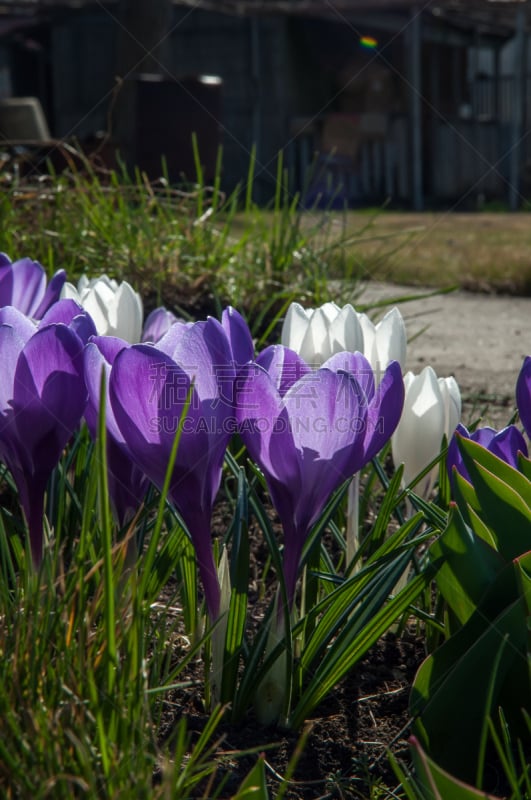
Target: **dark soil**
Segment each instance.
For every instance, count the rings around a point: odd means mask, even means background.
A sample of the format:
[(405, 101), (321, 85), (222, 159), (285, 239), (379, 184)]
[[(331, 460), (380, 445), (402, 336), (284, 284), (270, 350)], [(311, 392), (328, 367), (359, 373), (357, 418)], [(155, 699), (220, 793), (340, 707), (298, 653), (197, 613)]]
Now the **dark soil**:
[[(409, 631), (398, 638), (389, 633), (375, 646), (341, 685), (321, 705), (306, 725), (307, 737), (285, 795), (292, 800), (308, 800), (315, 798), (368, 798), (372, 787), (380, 783), (391, 788), (399, 784), (386, 756), (389, 749), (402, 761), (409, 762), (407, 741), (410, 721), (408, 711), (409, 690), (416, 670), (425, 656), (422, 640)], [(257, 761), (257, 753), (263, 752), (269, 787), (274, 796), (299, 745), (301, 732), (261, 726), (251, 712), (241, 725), (223, 724), (215, 735), (222, 737), (216, 749), (220, 765), (215, 785), (225, 780), (222, 798), (230, 798)], [(178, 721), (184, 715), (195, 740), (200, 734), (208, 718), (203, 709), (201, 696), (195, 691), (175, 693), (165, 718), (161, 737), (166, 744), (170, 743)], [(258, 751), (238, 757), (238, 751)], [(204, 786), (195, 796), (204, 797)]]

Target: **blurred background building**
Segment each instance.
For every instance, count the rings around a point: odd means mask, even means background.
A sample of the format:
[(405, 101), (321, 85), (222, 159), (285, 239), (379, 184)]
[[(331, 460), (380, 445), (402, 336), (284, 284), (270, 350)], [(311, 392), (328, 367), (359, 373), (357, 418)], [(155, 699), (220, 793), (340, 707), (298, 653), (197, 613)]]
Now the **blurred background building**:
[(37, 98), (45, 120), (42, 138), (78, 140), (88, 147), (105, 138), (105, 156), (111, 163), (117, 147), (129, 165), (137, 165), (151, 177), (160, 174), (163, 154), (171, 181), (196, 177), (192, 137), (194, 131), (206, 180), (213, 180), (219, 147), (223, 148), (222, 186), (229, 190), (246, 178), (252, 149), (256, 152), (255, 199), (265, 203), (275, 188), (277, 152), (282, 151), (292, 190), (302, 192), (304, 204), (367, 206), (389, 200), (393, 206), (416, 208), (458, 205), (462, 209), (500, 200), (515, 209), (531, 194), (530, 91), (527, 0), (437, 0), (422, 3), (405, 0), (243, 0), (167, 0), (99, 2), (80, 0), (0, 0), (0, 138), (8, 141), (33, 139), (14, 125), (13, 98)]

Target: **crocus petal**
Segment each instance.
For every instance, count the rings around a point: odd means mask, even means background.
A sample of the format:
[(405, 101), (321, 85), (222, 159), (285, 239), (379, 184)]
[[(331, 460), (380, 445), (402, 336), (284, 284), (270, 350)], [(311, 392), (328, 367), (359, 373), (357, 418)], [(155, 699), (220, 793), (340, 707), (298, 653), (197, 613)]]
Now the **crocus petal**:
[(322, 367), (335, 372), (340, 371), (352, 372), (363, 391), (365, 398), (368, 403), (372, 400), (375, 390), (374, 372), (370, 363), (366, 357), (360, 352), (340, 352), (332, 356), (323, 363)]
[(77, 288), (73, 284), (69, 282), (65, 282), (61, 290), (60, 299), (71, 299), (75, 301), (81, 306), (81, 297), (79, 292)]
[(115, 294), (115, 321), (114, 325), (109, 327), (107, 334), (118, 336), (132, 343), (139, 342), (142, 334), (143, 305), (139, 294), (133, 290), (129, 283), (123, 281), (119, 286)]
[(449, 443), (447, 459), (447, 469), (453, 486), (453, 473), (455, 469), (466, 481), (471, 481), (458, 445), (458, 437), (469, 438), (487, 449), (499, 458), (514, 468), (519, 469), (518, 458), (520, 452), (527, 458), (528, 450), (524, 437), (515, 425), (509, 425), (498, 432), (488, 425), (477, 429), (471, 434), (460, 422), (457, 427), (454, 435)]
[(491, 452), (514, 468), (518, 470), (518, 454), (521, 453), (527, 458), (528, 454), (527, 446), (522, 434), (515, 425), (509, 425), (497, 433), (493, 438), (488, 448)]
[[(95, 286), (85, 290), (81, 295), (79, 301), (94, 321), (98, 334), (103, 335), (109, 334), (116, 326), (116, 317), (114, 303), (114, 294), (111, 288), (101, 280)], [(113, 316), (112, 321), (108, 320), (111, 313)]]
[(358, 318), (363, 335), (364, 344), (363, 349), (364, 354), (371, 364), (374, 369), (377, 365), (378, 355), (377, 357), (375, 325), (365, 313), (359, 313)]
[(377, 366), (380, 370), (384, 370), (391, 361), (398, 361), (402, 369), (405, 365), (407, 346), (407, 339), (405, 325), (401, 314), (398, 309), (395, 307), (386, 313), (382, 320), (375, 326), (375, 338)]
[(332, 354), (344, 351), (348, 351), (353, 352), (358, 351), (363, 352), (364, 346), (363, 332), (357, 314), (351, 304), (346, 304), (339, 312), (331, 322), (329, 330), (329, 337), (331, 352)]
[(516, 388), (516, 403), (522, 424), (528, 437), (531, 438), (531, 356), (526, 356), (517, 379)]
[[(305, 487), (304, 495), (299, 498), (301, 511), (310, 517), (312, 524), (332, 491), (353, 474), (350, 470), (352, 462), (363, 458), (363, 433), (365, 429), (367, 408), (365, 403), (360, 402), (360, 389), (353, 377), (345, 373), (336, 373), (324, 369), (304, 375), (288, 392), (283, 400), (289, 418), (294, 445), (302, 456), (301, 467), (301, 479)], [(328, 462), (326, 470), (323, 470), (323, 462)]]
[(61, 299), (52, 305), (44, 315), (40, 321), (39, 326), (41, 328), (48, 324), (59, 323), (63, 323), (72, 329), (79, 337), (84, 344), (89, 340), (89, 338), (96, 335), (96, 327), (90, 315), (73, 299)]
[(329, 339), (330, 318), (329, 314), (329, 310), (325, 310), (323, 306), (315, 310), (311, 317), (298, 352), (307, 363), (315, 367), (320, 366), (332, 354)]
[(364, 439), (364, 458), (368, 461), (376, 456), (377, 454), (389, 440), (399, 424), (403, 409), (405, 394), (404, 383), (402, 379), (401, 367), (398, 362), (392, 361), (387, 367), (374, 396), (369, 403), (367, 416), (366, 431)]
[(29, 318), (15, 307), (11, 306), (6, 306), (0, 309), (0, 325), (9, 325), (15, 328), (19, 337), (25, 342), (36, 332), (37, 328), (36, 324)]
[[(17, 363), (23, 348), (30, 336), (21, 336), (19, 331), (16, 326), (9, 324), (0, 324), (0, 362), (2, 365), (2, 379), (0, 382), (0, 413), (4, 415), (11, 412), (11, 408), (14, 390), (14, 376)], [(0, 420), (0, 436), (6, 424), (6, 420), (4, 416)]]
[[(449, 442), (446, 461), (447, 470), (452, 486), (454, 479), (454, 469), (469, 481), (470, 479), (464, 463), (458, 443), (458, 437), (470, 438), (470, 434), (468, 430), (462, 423), (458, 423), (454, 433)], [(494, 429), (488, 428), (482, 429), (487, 432), (485, 438), (486, 440), (490, 441), (495, 433)], [(488, 435), (490, 431), (492, 431), (492, 435)]]
[(82, 361), (82, 343), (74, 332), (64, 325), (53, 325), (37, 331), (26, 344), (18, 360), (14, 378), (13, 407), (20, 440), (24, 442), (39, 470), (51, 471), (58, 459), (65, 444), (79, 423), (87, 402), (87, 394), (83, 378)]
[(446, 378), (439, 378), (438, 381), (444, 406), (444, 418), (445, 416), (444, 429), (448, 440), (456, 428), (461, 416), (461, 397), (459, 388), (455, 378), (451, 376)]
[(233, 357), (229, 341), (221, 324), (212, 316), (206, 320), (191, 325), (173, 326), (159, 343), (158, 348), (163, 349), (180, 365), (194, 382), (194, 387), (201, 401), (217, 399), (215, 415), (219, 422), (233, 413), (234, 372)]
[(8, 416), (1, 434), (2, 448), (7, 444), (6, 462), (11, 470), (17, 486), (29, 529), (33, 561), (38, 566), (42, 557), (42, 514), (45, 487), (66, 443), (79, 423), (86, 404), (86, 391), (83, 379), (81, 358), (82, 344), (76, 334), (64, 325), (50, 325), (36, 332), (25, 345), (17, 361), (13, 382), (12, 414)]
[(94, 338), (84, 349), (84, 370), (89, 399), (85, 412), (85, 418), (92, 437), (96, 437), (100, 404), (102, 371), (106, 373), (105, 396), (105, 420), (107, 431), (107, 465), (109, 494), (113, 510), (118, 523), (122, 527), (134, 516), (146, 493), (148, 486), (148, 479), (133, 461), (126, 447), (124, 439), (115, 419), (109, 396), (109, 381), (112, 364), (120, 351), (128, 346), (125, 341), (117, 338), (103, 336)]
[(0, 306), (7, 305), (12, 305), (29, 316), (33, 316), (33, 312), (38, 306), (45, 292), (46, 284), (46, 276), (44, 270), (40, 264), (28, 258), (23, 258), (11, 264), (8, 268), (0, 273)]
[[(445, 410), (436, 374), (431, 367), (425, 367), (417, 378), (410, 382), (406, 392), (402, 417), (392, 438), (392, 451), (395, 464), (404, 463), (403, 483), (407, 485), (435, 458), (440, 451), (442, 439), (445, 432)], [(425, 495), (429, 490), (433, 476), (426, 476), (415, 488), (418, 494)]]
[(88, 396), (88, 402), (85, 411), (85, 417), (92, 437), (96, 438), (101, 395), (101, 384), (102, 370), (106, 373), (106, 395), (105, 420), (108, 433), (117, 442), (123, 445), (124, 439), (114, 416), (109, 396), (109, 383), (111, 367), (118, 353), (128, 344), (120, 339), (113, 337), (95, 337), (92, 341), (87, 344), (84, 350), (84, 373)]
[(62, 270), (57, 271), (49, 282), (42, 298), (36, 309), (32, 312), (32, 316), (37, 319), (41, 319), (43, 315), (47, 312), (49, 308), (59, 300), (63, 286), (66, 280), (66, 272)]
[(121, 285), (104, 275), (97, 278), (89, 280), (84, 276), (79, 282), (77, 291), (71, 284), (64, 284), (61, 297), (73, 299), (80, 303), (93, 319), (98, 334), (118, 336), (129, 342), (139, 342), (142, 331), (142, 302), (139, 296), (125, 280)]
[(157, 343), (173, 324), (178, 321), (177, 317), (169, 310), (164, 307), (158, 307), (149, 314), (145, 321), (142, 334), (142, 342), (146, 342)]
[(311, 372), (311, 368), (306, 363), (295, 351), (281, 345), (271, 345), (263, 350), (256, 358), (256, 363), (266, 370), (274, 385), (282, 397), (284, 396), (290, 387), (295, 383), (305, 374)]
[(254, 358), (254, 346), (251, 334), (248, 326), (243, 317), (233, 308), (229, 306), (222, 312), (222, 325), (230, 344), (233, 356), (234, 363), (237, 365), (243, 365)]
[(313, 310), (306, 310), (298, 303), (291, 303), (286, 314), (281, 333), (281, 344), (300, 353), (303, 340), (306, 333)]
[[(267, 372), (257, 364), (249, 363), (239, 372), (236, 387), (236, 418), (249, 453), (258, 464), (274, 478), (280, 482), (285, 482), (296, 490), (299, 485), (299, 466), (292, 434), (285, 416), (281, 416), (283, 409), (282, 399), (278, 390)], [(279, 452), (283, 452), (283, 458), (278, 457)]]

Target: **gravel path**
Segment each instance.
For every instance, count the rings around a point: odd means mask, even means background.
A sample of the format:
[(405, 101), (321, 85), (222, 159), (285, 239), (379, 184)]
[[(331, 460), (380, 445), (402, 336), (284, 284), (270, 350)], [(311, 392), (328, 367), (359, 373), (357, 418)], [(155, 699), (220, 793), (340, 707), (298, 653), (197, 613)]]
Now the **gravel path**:
[[(460, 386), (468, 414), (477, 418), (483, 411), (485, 421), (498, 424), (507, 422), (514, 408), (514, 386), (524, 358), (531, 353), (531, 298), (524, 298), (472, 293), (458, 291), (449, 294), (420, 299), (398, 305), (405, 320), (409, 338), (407, 368), (417, 373), (427, 364), (431, 364), (439, 376), (454, 375)], [(358, 304), (421, 293), (430, 290), (372, 282), (368, 282), (358, 300)], [(463, 421), (470, 421), (464, 413)]]

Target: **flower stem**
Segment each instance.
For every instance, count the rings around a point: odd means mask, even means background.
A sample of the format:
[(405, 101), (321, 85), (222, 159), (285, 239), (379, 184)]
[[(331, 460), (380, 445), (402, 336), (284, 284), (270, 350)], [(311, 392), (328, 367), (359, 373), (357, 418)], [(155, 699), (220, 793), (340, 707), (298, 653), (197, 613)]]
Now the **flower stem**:
[(346, 535), (346, 567), (349, 567), (359, 547), (359, 490), (360, 478), (358, 472), (352, 478), (348, 488), (347, 522)]

